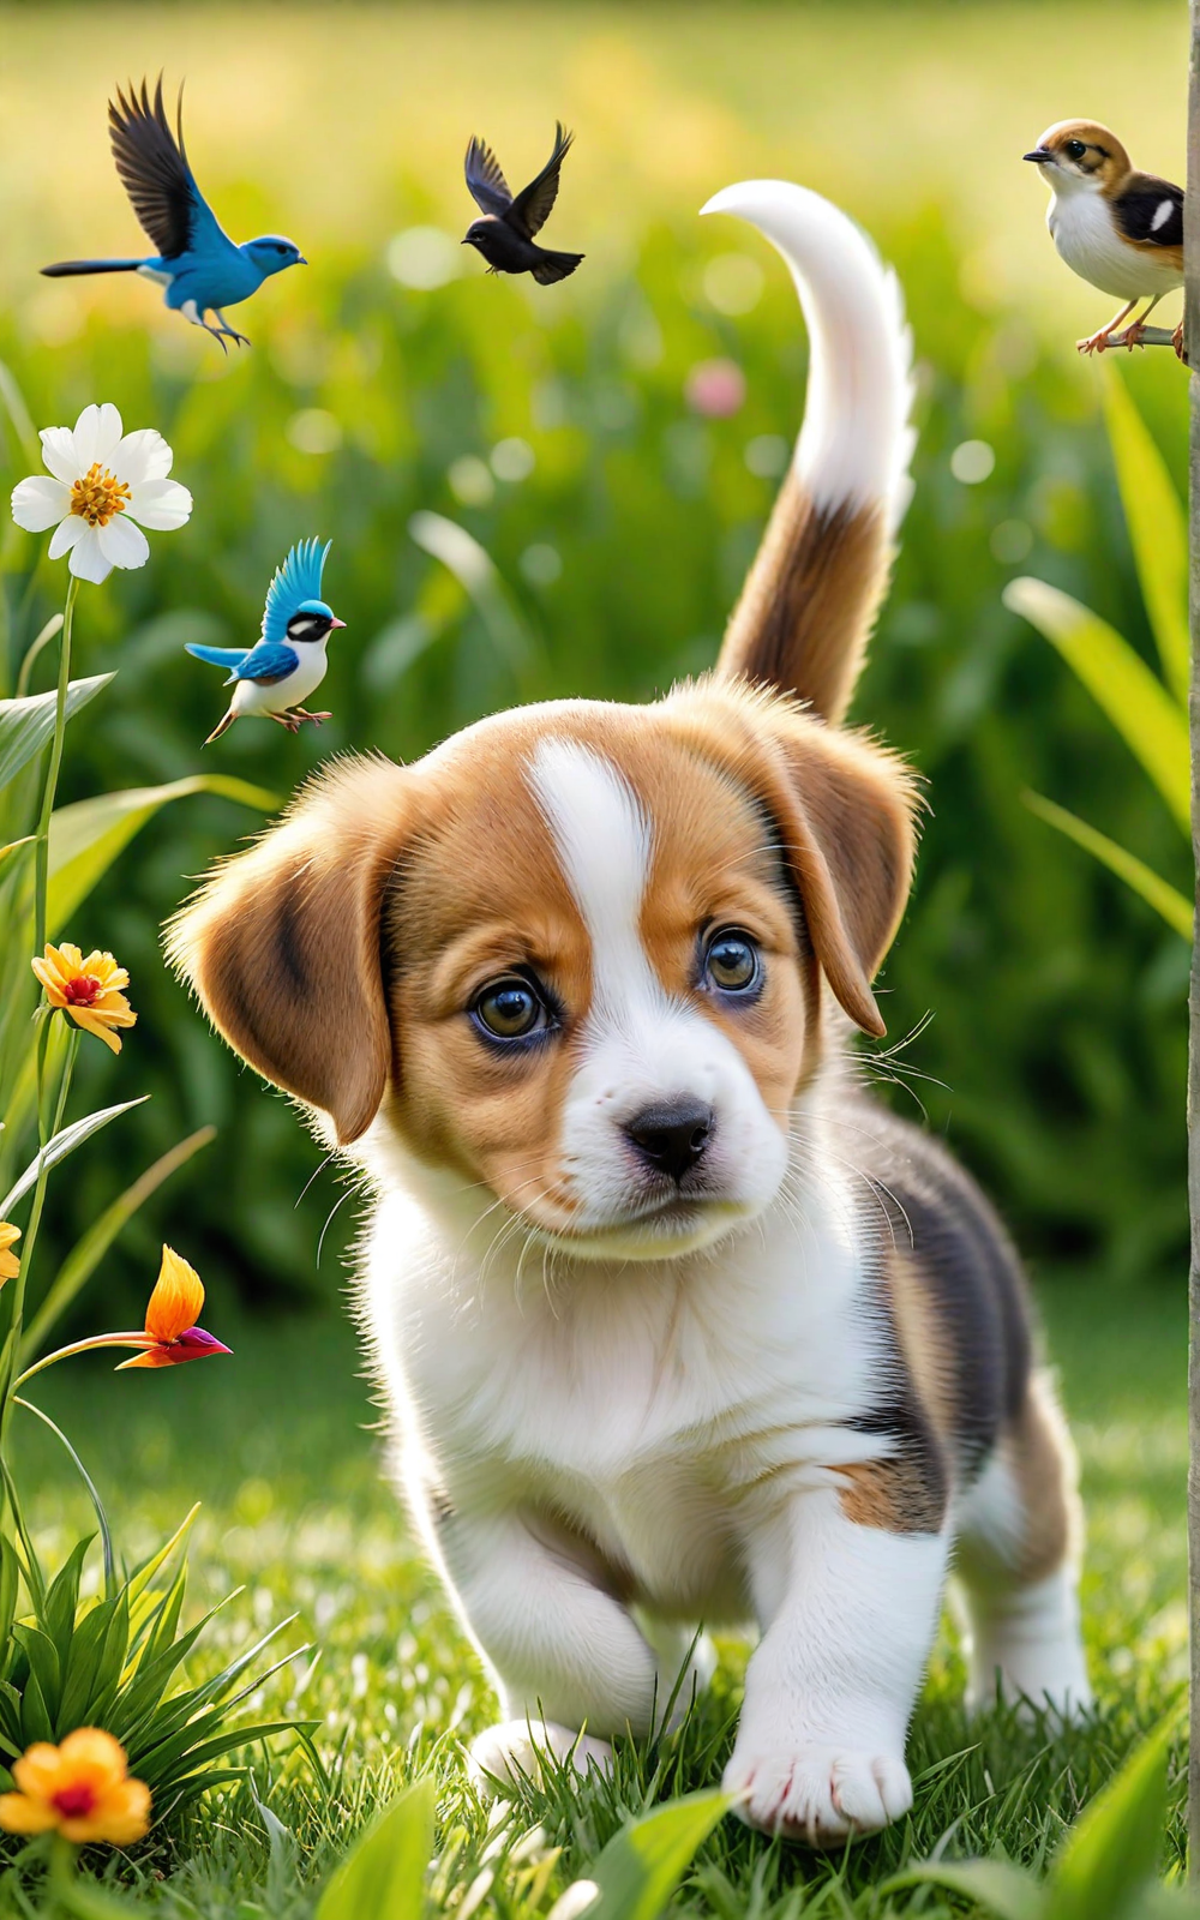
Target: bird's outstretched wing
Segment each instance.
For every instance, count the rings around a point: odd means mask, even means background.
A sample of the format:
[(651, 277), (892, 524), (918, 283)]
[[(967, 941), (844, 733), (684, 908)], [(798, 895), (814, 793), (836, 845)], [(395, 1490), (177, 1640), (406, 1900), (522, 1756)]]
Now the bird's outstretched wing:
[(165, 113), (161, 74), (152, 104), (145, 79), (140, 93), (131, 85), (128, 97), (118, 88), (116, 104), (109, 102), (110, 139), (116, 167), (140, 224), (163, 259), (173, 259), (207, 240), (230, 243), (200, 192), (187, 159), (182, 132), (182, 88), (177, 111), (178, 137), (172, 132)]
[(1162, 178), (1144, 174), (1135, 174), (1124, 191), (1113, 200), (1114, 217), (1124, 237), (1135, 244), (1153, 250), (1182, 248), (1184, 193), (1181, 188)]
[(323, 569), (332, 541), (322, 547), (319, 539), (313, 538), (293, 546), (273, 577), (266, 599), (261, 631), (263, 642), (285, 642), (289, 620), (304, 601), (320, 599)]
[(473, 197), (484, 213), (503, 216), (513, 204), (513, 197), (494, 152), (486, 142), (476, 137), (472, 137), (465, 156), (465, 172), (466, 182)]
[(261, 684), (275, 684), (287, 678), (299, 664), (299, 656), (292, 647), (281, 643), (262, 641), (252, 649), (230, 675), (230, 680), (251, 681)]
[(573, 134), (565, 130), (560, 122), (556, 122), (556, 136), (554, 150), (545, 167), (514, 199), (510, 219), (518, 224), (530, 239), (537, 234), (549, 216), (557, 196), (562, 162), (573, 141)]
[(250, 650), (246, 648), (223, 648), (208, 646), (197, 643), (186, 643), (185, 650), (191, 655), (208, 663), (228, 669), (237, 669), (247, 657)]

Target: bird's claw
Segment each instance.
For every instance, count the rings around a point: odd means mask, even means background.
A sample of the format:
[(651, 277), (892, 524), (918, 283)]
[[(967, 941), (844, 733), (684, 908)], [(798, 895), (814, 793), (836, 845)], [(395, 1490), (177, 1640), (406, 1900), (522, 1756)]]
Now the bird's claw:
[(1131, 351), (1136, 347), (1144, 348), (1145, 325), (1141, 320), (1133, 323), (1122, 332), (1112, 337), (1109, 343), (1112, 347), (1124, 347)]
[(227, 356), (228, 352), (226, 340), (231, 340), (237, 345), (251, 345), (249, 338), (230, 328), (226, 327), (216, 328), (206, 325), (204, 330), (209, 332), (221, 347), (223, 354)]
[(1077, 350), (1084, 354), (1102, 353), (1114, 344), (1113, 337), (1109, 328), (1104, 328), (1077, 342)]
[(332, 711), (311, 712), (301, 707), (290, 710), (298, 722), (310, 721), (317, 725), (321, 724), (332, 717)]
[(1180, 361), (1187, 365), (1184, 344), (1184, 323), (1182, 318), (1172, 334), (1172, 345)]

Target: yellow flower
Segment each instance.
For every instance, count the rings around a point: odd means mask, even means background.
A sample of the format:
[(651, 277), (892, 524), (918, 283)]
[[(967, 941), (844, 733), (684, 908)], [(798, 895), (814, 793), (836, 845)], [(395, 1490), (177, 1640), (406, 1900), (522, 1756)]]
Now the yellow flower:
[(11, 1769), (17, 1790), (0, 1796), (0, 1827), (13, 1834), (32, 1835), (54, 1830), (74, 1844), (105, 1842), (123, 1847), (145, 1836), (150, 1824), (151, 1793), (145, 1783), (128, 1775), (125, 1751), (109, 1733), (95, 1728), (81, 1728), (69, 1734), (58, 1748), (44, 1741), (31, 1745)]
[(19, 1259), (10, 1249), (21, 1236), (22, 1230), (4, 1221), (0, 1221), (0, 1287), (6, 1281), (17, 1276), (19, 1272)]
[(50, 1006), (63, 1011), (86, 1031), (93, 1033), (116, 1053), (120, 1053), (122, 1041), (114, 1029), (133, 1027), (137, 1017), (120, 989), (128, 984), (128, 972), (116, 963), (111, 953), (94, 951), (85, 958), (78, 947), (64, 941), (60, 948), (47, 943), (44, 958), (33, 957), (30, 965), (43, 986)]

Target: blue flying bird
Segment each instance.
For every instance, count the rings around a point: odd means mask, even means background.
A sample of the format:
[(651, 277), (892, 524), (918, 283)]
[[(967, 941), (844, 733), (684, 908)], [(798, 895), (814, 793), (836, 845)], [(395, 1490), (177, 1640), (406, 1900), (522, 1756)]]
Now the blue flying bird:
[(240, 716), (255, 715), (270, 717), (294, 733), (306, 719), (318, 724), (331, 717), (329, 712), (310, 713), (300, 704), (314, 692), (327, 671), (326, 644), (331, 631), (345, 627), (320, 596), (323, 568), (331, 543), (322, 548), (318, 539), (294, 545), (273, 578), (267, 595), (259, 643), (248, 649), (186, 645), (186, 652), (206, 662), (230, 669), (225, 684), (235, 686), (229, 709), (204, 744), (217, 740)]
[[(139, 222), (158, 252), (150, 257), (63, 261), (40, 270), (51, 277), (134, 271), (165, 287), (165, 304), (212, 334), (226, 353), (225, 339), (250, 344), (246, 337), (227, 325), (222, 309), (242, 302), (256, 292), (266, 278), (294, 264), (308, 264), (292, 241), (272, 234), (237, 245), (225, 234), (195, 181), (185, 150), (182, 126), (182, 87), (177, 111), (178, 139), (171, 131), (164, 109), (161, 74), (152, 106), (145, 80), (139, 97), (132, 85), (128, 101), (118, 88), (118, 105), (109, 104), (110, 137), (116, 167)], [(210, 326), (204, 317), (211, 310), (220, 326)]]

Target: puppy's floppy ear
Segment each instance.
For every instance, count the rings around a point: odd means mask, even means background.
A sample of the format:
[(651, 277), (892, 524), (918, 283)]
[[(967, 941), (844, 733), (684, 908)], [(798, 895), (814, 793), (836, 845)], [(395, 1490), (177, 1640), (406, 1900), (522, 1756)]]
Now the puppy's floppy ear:
[(841, 1007), (862, 1030), (877, 1036), (886, 1032), (870, 984), (892, 941), (908, 898), (914, 857), (918, 783), (899, 759), (861, 735), (832, 729), (808, 711), (768, 691), (709, 680), (671, 695), (668, 701), (696, 752), (710, 761), (715, 753), (739, 785), (756, 796), (767, 816), (799, 898), (815, 957)]
[(392, 1043), (381, 968), (381, 912), (387, 882), (404, 845), (406, 811), (403, 772), (389, 763), (362, 760), (342, 765), (309, 785), (284, 820), (248, 851), (222, 864), (168, 930), (168, 957), (193, 987), (203, 1007), (229, 1044), (266, 1079), (331, 1116), (339, 1144), (350, 1144), (366, 1130), (382, 1102), (392, 1064)]
[(840, 1005), (860, 1029), (880, 1037), (886, 1030), (870, 985), (894, 938), (909, 895), (915, 851), (916, 782), (897, 758), (858, 735), (832, 730), (802, 712), (784, 707), (763, 713), (764, 755), (757, 786), (782, 839), (781, 848), (799, 893), (815, 955)]

